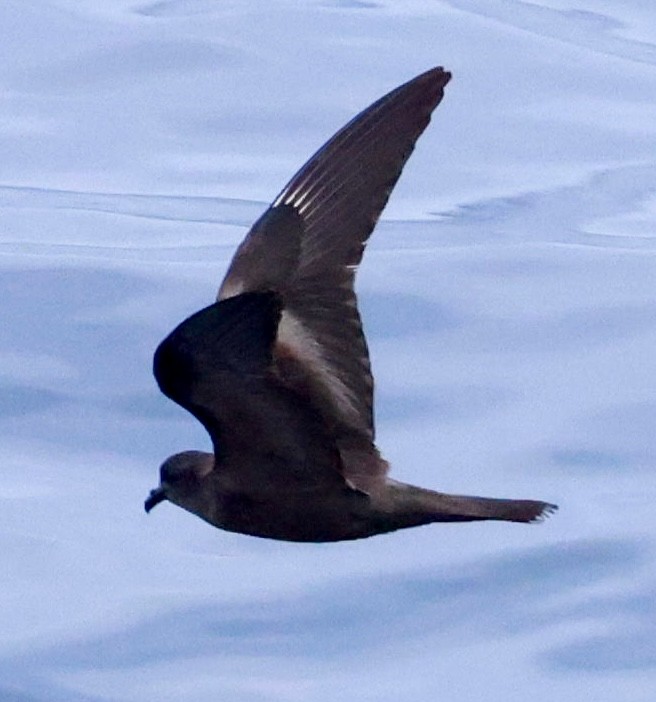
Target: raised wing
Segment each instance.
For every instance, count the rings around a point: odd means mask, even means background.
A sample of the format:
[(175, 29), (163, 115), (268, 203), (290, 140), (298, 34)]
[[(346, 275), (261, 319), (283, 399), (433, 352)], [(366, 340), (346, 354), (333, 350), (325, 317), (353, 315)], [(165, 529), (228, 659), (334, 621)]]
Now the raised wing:
[[(229, 441), (240, 442), (239, 436), (249, 429), (248, 411), (257, 411), (248, 390), (263, 384), (266, 373), (272, 362), (272, 350), (281, 313), (281, 300), (275, 293), (257, 293), (246, 294), (208, 306), (186, 319), (161, 342), (154, 355), (153, 371), (161, 392), (196, 416), (210, 433), (217, 451), (229, 450)], [(235, 394), (233, 388), (240, 385), (244, 390)]]
[(292, 489), (294, 484), (306, 487), (310, 485), (344, 486), (344, 479), (340, 473), (340, 462), (335, 444), (327, 434), (321, 417), (278, 382), (272, 372), (272, 350), (281, 313), (281, 300), (277, 294), (270, 292), (250, 292), (212, 305), (196, 313), (180, 324), (159, 346), (154, 355), (154, 374), (162, 392), (190, 412), (204, 425), (211, 437), (222, 474), (231, 473), (228, 479), (236, 490), (242, 485), (250, 494), (272, 487)]
[(429, 122), (432, 111), (443, 97), (443, 89), (452, 76), (441, 68), (434, 68), (392, 91), (359, 114), (326, 143), (289, 182), (262, 217), (256, 223), (238, 249), (217, 297), (222, 300), (247, 291), (275, 290), (282, 298), (283, 308), (274, 354), (279, 360), (280, 372), (290, 384), (303, 388), (325, 419), (367, 442), (373, 442), (373, 384), (368, 353), (353, 289), (354, 276), (367, 240), (417, 140)]

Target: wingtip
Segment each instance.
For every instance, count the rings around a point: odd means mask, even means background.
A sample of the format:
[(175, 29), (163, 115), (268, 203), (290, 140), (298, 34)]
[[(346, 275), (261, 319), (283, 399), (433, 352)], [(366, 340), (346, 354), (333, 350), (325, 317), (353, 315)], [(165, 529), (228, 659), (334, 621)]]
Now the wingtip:
[(401, 93), (409, 96), (413, 96), (411, 100), (417, 101), (425, 106), (431, 114), (444, 97), (444, 89), (451, 79), (452, 74), (441, 66), (436, 66), (418, 75), (411, 79), (391, 93), (387, 97)]
[(420, 74), (409, 82), (421, 82), (434, 83), (436, 87), (442, 89), (452, 79), (452, 73), (444, 68), (443, 66), (436, 66)]
[(448, 70), (447, 70), (442, 66), (436, 66), (429, 70), (427, 73), (432, 75), (433, 77), (438, 78), (438, 77), (446, 83), (452, 78), (452, 73)]

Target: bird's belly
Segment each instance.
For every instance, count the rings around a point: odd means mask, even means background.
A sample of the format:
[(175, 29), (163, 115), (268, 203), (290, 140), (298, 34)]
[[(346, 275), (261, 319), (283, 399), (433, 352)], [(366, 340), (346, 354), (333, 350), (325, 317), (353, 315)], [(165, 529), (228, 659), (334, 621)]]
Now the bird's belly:
[(267, 496), (225, 495), (221, 501), (221, 508), (212, 523), (224, 530), (272, 539), (301, 542), (325, 542), (358, 539), (372, 534), (369, 518), (368, 498), (345, 488), (333, 495), (311, 491), (283, 495)]

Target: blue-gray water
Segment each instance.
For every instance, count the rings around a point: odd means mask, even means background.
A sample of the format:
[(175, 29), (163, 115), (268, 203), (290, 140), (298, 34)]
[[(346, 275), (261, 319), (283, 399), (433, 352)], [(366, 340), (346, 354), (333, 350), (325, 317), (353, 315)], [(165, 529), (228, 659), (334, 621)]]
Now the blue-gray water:
[[(6, 0), (0, 7), (0, 554), (0, 701), (5, 702), (95, 702), (106, 701), (245, 702), (449, 700), (507, 702), (590, 699), (601, 702), (651, 702), (656, 694), (656, 516), (656, 12), (649, 2), (483, 0), (343, 2), (172, 0)], [(237, 241), (298, 166), (356, 111), (412, 75), (441, 63), (455, 76), (408, 166), (366, 254), (358, 285), (377, 383), (378, 442), (400, 479), (454, 492), (540, 498), (560, 503), (560, 512), (540, 526), (481, 524), (427, 527), (360, 542), (329, 545), (283, 544), (223, 533), (166, 504), (147, 517), (141, 507), (162, 459), (176, 450), (209, 445), (201, 426), (159, 394), (150, 371), (153, 348), (180, 319), (212, 300)]]

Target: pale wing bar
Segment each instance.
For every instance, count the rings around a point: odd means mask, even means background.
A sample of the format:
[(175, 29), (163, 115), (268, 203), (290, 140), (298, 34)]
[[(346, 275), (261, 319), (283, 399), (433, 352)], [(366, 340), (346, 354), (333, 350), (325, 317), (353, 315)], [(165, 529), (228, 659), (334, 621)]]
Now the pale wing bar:
[[(432, 111), (439, 103), (451, 74), (436, 67), (399, 87), (370, 106), (353, 119), (320, 149), (289, 182), (251, 231), (237, 252), (219, 292), (220, 299), (248, 290), (274, 289), (281, 294), (284, 309), (277, 338), (285, 344), (285, 353), (294, 355), (313, 379), (317, 403), (325, 408), (327, 418), (343, 423), (347, 429), (373, 442), (373, 385), (367, 348), (353, 290), (353, 279), (367, 240), (418, 138), (429, 122)], [(262, 271), (262, 262), (269, 266)]]

